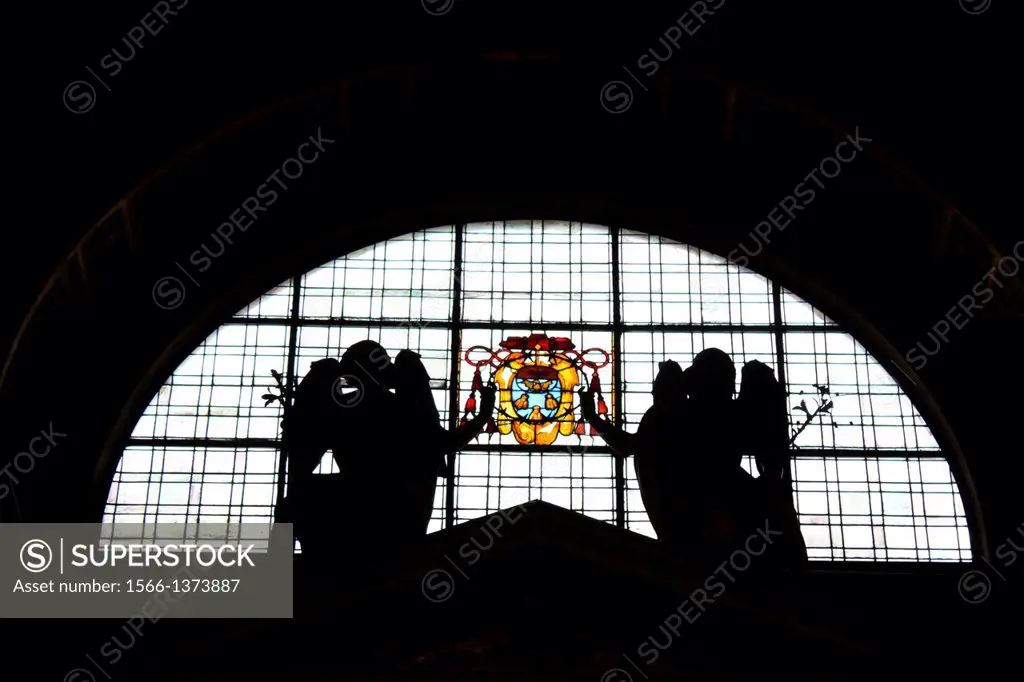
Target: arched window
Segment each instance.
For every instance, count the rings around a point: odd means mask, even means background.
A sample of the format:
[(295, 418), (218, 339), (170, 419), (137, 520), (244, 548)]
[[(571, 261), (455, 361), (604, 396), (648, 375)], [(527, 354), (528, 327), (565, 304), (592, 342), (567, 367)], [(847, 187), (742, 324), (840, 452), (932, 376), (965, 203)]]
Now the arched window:
[[(948, 464), (920, 414), (889, 373), (850, 336), (809, 305), (759, 275), (706, 252), (655, 236), (593, 225), (555, 221), (509, 221), (434, 228), (385, 241), (291, 279), (258, 298), (212, 334), (170, 376), (137, 423), (113, 479), (105, 520), (132, 523), (269, 519), (286, 483), (279, 447), (280, 405), (263, 401), (273, 370), (298, 380), (316, 359), (338, 356), (356, 340), (378, 340), (392, 356), (405, 347), (420, 353), (433, 381), (435, 401), (446, 428), (458, 424), (471, 392), (475, 362), (489, 357), (511, 338), (541, 334), (568, 339), (576, 351), (601, 350), (588, 354), (584, 381), (597, 374), (609, 416), (632, 432), (651, 403), (650, 392), (659, 361), (671, 358), (686, 366), (701, 349), (715, 346), (731, 354), (738, 368), (755, 358), (771, 365), (790, 391), (796, 505), (812, 560), (968, 561), (972, 555), (963, 502)], [(456, 456), (456, 467), (438, 487), (432, 531), (533, 499), (540, 499), (652, 536), (629, 460), (621, 468), (599, 438), (574, 423), (544, 446), (501, 430), (483, 434)], [(320, 470), (334, 469), (328, 452)]]

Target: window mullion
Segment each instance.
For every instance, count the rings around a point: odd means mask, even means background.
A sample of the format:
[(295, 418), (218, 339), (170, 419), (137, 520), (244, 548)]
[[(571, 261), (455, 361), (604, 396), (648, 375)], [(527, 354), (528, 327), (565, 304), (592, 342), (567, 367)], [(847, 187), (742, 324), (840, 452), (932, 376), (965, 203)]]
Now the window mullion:
[[(461, 307), (463, 260), (463, 235), (466, 224), (457, 224), (454, 229), (454, 270), (452, 292), (451, 334), (450, 357), (451, 362), (449, 388), (449, 429), (454, 431), (458, 426), (460, 409), (459, 394), (462, 317)], [(446, 495), (445, 528), (453, 526), (455, 517), (455, 483), (456, 451), (446, 452)]]
[[(619, 238), (619, 228), (610, 228), (611, 248), (612, 310), (613, 314), (612, 353), (613, 416), (615, 425), (621, 429), (624, 421), (622, 398), (623, 400), (621, 355), (622, 343), (622, 310), (619, 275), (620, 269)], [(613, 453), (615, 460), (615, 522), (618, 527), (625, 528), (626, 524), (625, 493), (626, 488), (625, 465), (625, 458)]]

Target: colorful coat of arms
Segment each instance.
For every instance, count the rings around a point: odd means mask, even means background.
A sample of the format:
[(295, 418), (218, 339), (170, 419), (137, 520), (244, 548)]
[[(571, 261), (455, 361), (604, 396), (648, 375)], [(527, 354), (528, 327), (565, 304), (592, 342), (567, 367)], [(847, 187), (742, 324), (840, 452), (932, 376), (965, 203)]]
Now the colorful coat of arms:
[[(466, 363), (476, 367), (463, 421), (467, 421), (476, 410), (476, 391), (483, 386), (479, 368), (489, 364), (495, 369), (493, 379), (498, 389), (498, 403), (497, 416), (487, 428), (488, 433), (512, 434), (520, 444), (550, 445), (559, 435), (583, 434), (587, 431), (584, 422), (575, 413), (576, 407), (575, 398), (578, 387), (587, 381), (583, 368), (593, 370), (589, 388), (597, 394), (599, 414), (608, 414), (608, 408), (601, 394), (598, 370), (608, 364), (610, 356), (606, 351), (594, 348), (577, 352), (574, 342), (564, 337), (549, 337), (545, 334), (533, 334), (528, 337), (510, 337), (500, 343), (500, 350), (494, 351), (478, 345), (466, 351)], [(476, 362), (469, 356), (482, 351), (490, 356)], [(584, 357), (600, 353), (604, 358), (597, 363)]]

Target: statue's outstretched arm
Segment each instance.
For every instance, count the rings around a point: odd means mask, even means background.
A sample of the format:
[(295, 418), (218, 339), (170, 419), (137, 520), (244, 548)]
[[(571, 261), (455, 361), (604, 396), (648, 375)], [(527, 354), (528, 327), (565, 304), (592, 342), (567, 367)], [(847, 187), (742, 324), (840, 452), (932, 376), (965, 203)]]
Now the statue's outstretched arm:
[(437, 408), (431, 392), (429, 375), (418, 354), (408, 349), (399, 352), (396, 358), (392, 380), (395, 386), (397, 394), (410, 405), (417, 416), (415, 423), (428, 431), (424, 435), (424, 447), (438, 454), (456, 451), (464, 447), (481, 432), (491, 418), (495, 402), (495, 387), (487, 386), (480, 389), (480, 407), (473, 419), (449, 432), (440, 425)]
[(635, 434), (631, 434), (615, 426), (611, 423), (599, 417), (594, 407), (594, 392), (584, 390), (579, 393), (583, 417), (597, 432), (613, 451), (620, 456), (625, 457), (635, 454), (638, 449), (638, 438)]
[(481, 402), (475, 416), (465, 424), (458, 427), (451, 431), (444, 431), (445, 447), (445, 452), (459, 451), (481, 432), (491, 418), (494, 410), (496, 391), (494, 386), (489, 385), (479, 389)]

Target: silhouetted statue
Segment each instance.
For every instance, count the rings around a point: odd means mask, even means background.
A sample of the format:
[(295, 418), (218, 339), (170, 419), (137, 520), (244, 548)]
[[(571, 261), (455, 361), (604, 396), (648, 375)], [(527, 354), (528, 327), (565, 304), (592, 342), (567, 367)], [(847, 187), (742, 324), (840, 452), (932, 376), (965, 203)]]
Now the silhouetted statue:
[[(446, 453), (464, 446), (484, 428), (493, 410), (495, 392), (490, 386), (481, 391), (481, 409), (467, 424), (449, 433), (442, 427), (430, 388), (429, 377), (417, 354), (402, 350), (393, 365), (385, 349), (372, 341), (360, 341), (348, 349), (339, 360), (327, 359), (314, 362), (295, 392), (293, 403), (282, 423), (283, 439), (289, 459), (288, 495), (279, 511), (279, 519), (292, 518), (303, 552), (311, 555), (335, 552), (341, 543), (399, 547), (413, 543), (427, 533), (438, 478)], [(329, 448), (340, 471), (336, 474), (312, 474)]]
[(745, 454), (753, 455), (759, 475), (756, 481), (760, 505), (766, 516), (782, 534), (776, 542), (776, 555), (782, 563), (794, 566), (804, 565), (807, 560), (807, 551), (793, 499), (793, 488), (789, 468), (790, 435), (786, 392), (770, 367), (758, 361), (747, 362), (741, 373), (741, 389), (737, 402), (737, 417), (744, 430), (745, 437), (743, 442)]
[(759, 477), (768, 480), (781, 480), (786, 473), (789, 456), (789, 438), (788, 411), (785, 390), (775, 377), (773, 370), (767, 365), (759, 361), (750, 361), (744, 366), (741, 373), (740, 393), (737, 399), (738, 416), (747, 430), (746, 453), (754, 455)]
[[(746, 537), (769, 521), (772, 530), (783, 530), (784, 535), (793, 535), (793, 527), (777, 517), (781, 513), (780, 485), (766, 485), (770, 479), (755, 479), (741, 467), (744, 453), (756, 455), (760, 471), (784, 471), (788, 452), (788, 424), (784, 392), (768, 366), (750, 362), (744, 368), (744, 393), (734, 401), (735, 366), (727, 354), (713, 347), (697, 354), (691, 367), (684, 371), (673, 360), (662, 362), (654, 382), (652, 406), (642, 419), (636, 434), (629, 434), (596, 416), (590, 394), (580, 396), (584, 416), (619, 456), (632, 456), (644, 506), (660, 540), (692, 556), (712, 560), (739, 549)], [(796, 541), (806, 557), (798, 522), (795, 527), (797, 540), (785, 537), (786, 549), (773, 550), (773, 563), (798, 564), (800, 551), (794, 551), (791, 544)], [(781, 422), (778, 401), (781, 395)]]
[(399, 484), (405, 488), (401, 499), (407, 500), (408, 511), (396, 510), (402, 519), (408, 519), (410, 536), (421, 536), (426, 533), (434, 503), (437, 478), (445, 473), (445, 454), (462, 449), (486, 427), (494, 409), (496, 390), (492, 385), (480, 389), (481, 405), (474, 418), (450, 432), (443, 428), (430, 386), (430, 377), (418, 354), (410, 350), (403, 350), (398, 353), (394, 364), (393, 383), (405, 421), (407, 447), (404, 456), (399, 454), (397, 463), (404, 473)]

